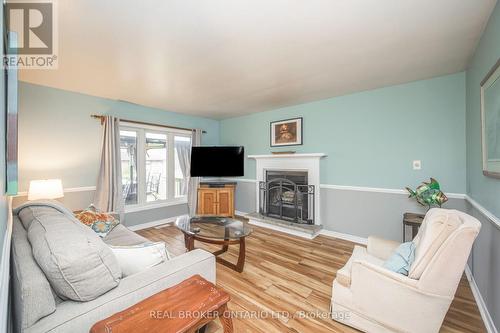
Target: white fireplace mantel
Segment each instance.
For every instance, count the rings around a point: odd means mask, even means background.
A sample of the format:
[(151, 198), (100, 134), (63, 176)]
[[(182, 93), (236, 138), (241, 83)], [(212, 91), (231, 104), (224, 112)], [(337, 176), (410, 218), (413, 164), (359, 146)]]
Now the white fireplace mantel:
[(279, 158), (319, 158), (326, 157), (327, 155), (323, 153), (305, 153), (301, 154), (282, 154), (262, 155), (248, 155), (248, 158), (256, 159), (263, 159), (274, 158), (272, 159)]
[(315, 187), (315, 225), (321, 225), (320, 206), (320, 159), (327, 156), (325, 153), (305, 153), (303, 154), (283, 154), (261, 155), (248, 155), (248, 158), (255, 159), (256, 161), (256, 177), (257, 181), (256, 188), (257, 197), (256, 207), (256, 211), (259, 212), (259, 181), (265, 181), (267, 170), (279, 170), (302, 171), (307, 171), (308, 175), (308, 184)]

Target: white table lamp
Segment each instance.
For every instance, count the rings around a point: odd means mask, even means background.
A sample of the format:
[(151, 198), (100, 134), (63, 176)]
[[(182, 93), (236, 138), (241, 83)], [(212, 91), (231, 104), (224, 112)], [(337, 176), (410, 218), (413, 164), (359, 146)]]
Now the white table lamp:
[(49, 199), (55, 199), (64, 197), (62, 182), (60, 179), (49, 179), (47, 180), (36, 180), (30, 181), (29, 189), (28, 194), (28, 200)]

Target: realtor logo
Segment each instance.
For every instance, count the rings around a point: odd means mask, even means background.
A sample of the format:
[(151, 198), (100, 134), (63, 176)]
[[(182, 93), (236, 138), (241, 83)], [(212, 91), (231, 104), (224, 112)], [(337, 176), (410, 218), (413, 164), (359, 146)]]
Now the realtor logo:
[(55, 55), (57, 43), (55, 5), (54, 1), (50, 0), (28, 1), (17, 1), (9, 0), (5, 6), (5, 16), (8, 33), (7, 54), (4, 55), (4, 67), (15, 67), (25, 69), (57, 69), (57, 55)]

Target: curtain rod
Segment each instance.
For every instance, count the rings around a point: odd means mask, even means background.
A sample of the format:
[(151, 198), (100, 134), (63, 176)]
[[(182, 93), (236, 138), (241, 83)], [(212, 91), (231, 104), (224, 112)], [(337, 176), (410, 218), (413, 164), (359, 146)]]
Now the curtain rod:
[[(166, 125), (157, 124), (145, 122), (137, 121), (123, 119), (119, 119), (122, 121), (137, 124), (146, 125), (169, 128), (174, 129), (190, 131), (194, 131), (194, 129), (190, 128), (185, 128), (172, 126)], [(96, 119), (100, 119), (102, 125), (104, 121), (104, 115), (91, 115), (91, 117)], [(201, 133), (207, 133), (204, 129)]]

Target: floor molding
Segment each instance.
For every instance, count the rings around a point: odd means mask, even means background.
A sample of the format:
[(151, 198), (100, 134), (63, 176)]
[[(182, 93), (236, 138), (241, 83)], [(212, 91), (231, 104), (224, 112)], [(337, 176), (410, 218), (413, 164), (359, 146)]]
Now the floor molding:
[(337, 238), (353, 242), (358, 244), (367, 245), (369, 239), (362, 237), (349, 234), (332, 231), (323, 229), (319, 233), (319, 234), (330, 237)]
[(483, 298), (475, 281), (471, 270), (467, 264), (465, 272), (475, 300), (479, 309), (482, 318), (488, 332), (489, 333), (499, 333), (494, 323)]
[(166, 224), (173, 223), (175, 222), (178, 216), (174, 216), (166, 219), (158, 220), (145, 223), (143, 223), (131, 226), (127, 226), (130, 230), (135, 231), (150, 228), (155, 227)]

